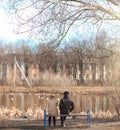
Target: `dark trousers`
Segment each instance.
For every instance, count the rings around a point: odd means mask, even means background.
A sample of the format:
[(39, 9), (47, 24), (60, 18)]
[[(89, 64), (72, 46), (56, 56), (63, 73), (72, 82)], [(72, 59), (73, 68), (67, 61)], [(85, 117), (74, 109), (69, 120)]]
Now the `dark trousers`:
[(61, 125), (64, 125), (64, 121), (65, 121), (67, 116), (62, 116), (60, 117), (61, 121)]
[(55, 116), (49, 116), (48, 119), (49, 126), (51, 126), (51, 120), (53, 117), (53, 123), (54, 127), (56, 124), (56, 120)]

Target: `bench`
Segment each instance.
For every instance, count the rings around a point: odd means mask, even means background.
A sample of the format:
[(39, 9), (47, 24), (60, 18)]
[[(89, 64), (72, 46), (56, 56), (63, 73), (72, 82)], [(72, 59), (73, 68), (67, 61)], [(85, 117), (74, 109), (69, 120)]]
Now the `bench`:
[[(92, 122), (90, 109), (88, 109), (86, 113), (87, 114), (76, 114), (62, 115), (55, 115), (55, 117), (59, 117), (63, 116), (72, 117), (72, 119), (73, 119), (77, 117), (86, 117), (88, 125), (89, 125), (90, 127)], [(44, 111), (44, 128), (46, 128), (47, 124), (47, 117), (49, 117), (49, 114), (48, 116), (45, 108)]]

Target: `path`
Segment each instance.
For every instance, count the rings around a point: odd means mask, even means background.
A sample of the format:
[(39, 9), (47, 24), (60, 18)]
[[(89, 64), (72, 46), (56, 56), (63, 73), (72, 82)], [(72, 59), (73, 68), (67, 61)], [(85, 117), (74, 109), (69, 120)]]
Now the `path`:
[[(59, 124), (58, 123), (56, 127), (50, 127), (52, 128), (47, 127), (45, 130), (99, 130), (100, 127), (100, 129), (101, 130), (102, 127), (104, 130), (104, 127), (109, 126), (107, 127), (111, 126), (115, 126), (119, 125), (120, 127), (120, 120), (119, 118), (117, 119), (94, 119), (90, 128), (85, 122), (85, 120), (80, 120), (82, 121), (73, 123), (74, 119), (72, 122), (72, 125), (71, 122), (66, 122), (66, 126), (65, 128), (61, 128)], [(7, 130), (44, 130), (43, 123), (43, 120), (29, 120), (25, 119), (27, 120), (14, 120), (4, 121), (0, 121), (0, 130), (4, 130), (2, 129)], [(71, 125), (67, 124), (70, 123)]]

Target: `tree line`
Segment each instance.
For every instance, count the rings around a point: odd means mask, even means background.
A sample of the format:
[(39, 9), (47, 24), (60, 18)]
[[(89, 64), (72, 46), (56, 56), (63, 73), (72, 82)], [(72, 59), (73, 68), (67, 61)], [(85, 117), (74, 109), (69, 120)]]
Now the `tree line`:
[[(36, 78), (32, 79), (28, 77), (31, 75), (29, 71), (31, 71), (35, 69), (39, 72), (35, 72), (33, 73), (37, 73), (37, 78), (36, 83), (40, 86), (41, 84), (40, 80), (41, 76), (42, 73), (47, 71), (55, 75), (59, 73), (62, 78), (62, 74), (67, 75), (65, 76), (69, 78), (69, 80), (73, 81), (78, 85), (108, 85), (117, 84), (119, 80), (119, 53), (117, 50), (119, 46), (117, 46), (118, 41), (113, 41), (111, 42), (109, 38), (108, 39), (105, 32), (95, 37), (97, 38), (93, 41), (82, 40), (77, 39), (73, 39), (69, 40), (69, 43), (64, 43), (62, 47), (58, 47), (57, 49), (52, 46), (52, 44), (40, 44), (33, 46), (30, 44), (26, 43), (22, 41), (21, 43), (17, 44), (5, 44), (5, 45), (1, 43), (0, 46), (1, 53), (0, 54), (0, 60), (1, 84), (6, 84), (6, 81), (9, 79), (7, 75), (10, 68), (14, 68), (12, 70), (13, 75), (16, 75), (14, 74), (15, 68), (15, 58), (23, 70), (25, 75), (30, 81), (32, 83), (33, 79), (35, 80)], [(34, 67), (30, 70), (30, 66)], [(17, 70), (19, 74), (21, 70)], [(22, 75), (20, 78), (21, 79)], [(49, 81), (49, 76), (48, 79)]]

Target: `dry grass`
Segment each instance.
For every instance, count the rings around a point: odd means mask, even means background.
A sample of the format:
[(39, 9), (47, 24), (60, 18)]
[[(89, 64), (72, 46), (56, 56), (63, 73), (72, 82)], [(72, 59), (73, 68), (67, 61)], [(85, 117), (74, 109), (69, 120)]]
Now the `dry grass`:
[[(63, 93), (64, 91), (68, 91), (72, 93), (78, 93), (85, 94), (83, 93), (88, 94), (103, 94), (107, 91), (108, 91), (106, 88), (102, 87), (94, 87), (90, 88), (92, 87), (78, 86), (77, 87), (75, 86), (71, 87), (67, 86), (66, 87), (60, 86), (58, 87), (54, 86), (50, 87), (52, 86), (45, 86), (47, 87), (42, 86), (36, 87), (21, 87), (15, 86), (17, 87), (10, 86), (12, 87), (6, 86), (0, 86), (0, 93), (5, 93), (9, 92), (9, 93), (11, 92), (12, 93), (16, 92), (21, 93), (19, 92), (24, 93), (37, 93), (46, 92), (51, 93), (49, 92), (54, 93)], [(113, 91), (111, 90), (113, 89), (109, 90), (109, 91)]]
[(49, 86), (53, 87), (54, 86), (58, 87), (63, 86), (75, 86), (76, 84), (76, 83), (72, 78), (68, 77), (65, 73), (62, 73), (58, 72), (60, 73), (55, 73), (47, 71), (44, 72), (40, 74), (40, 80), (39, 78), (40, 82), (40, 85), (43, 86)]

